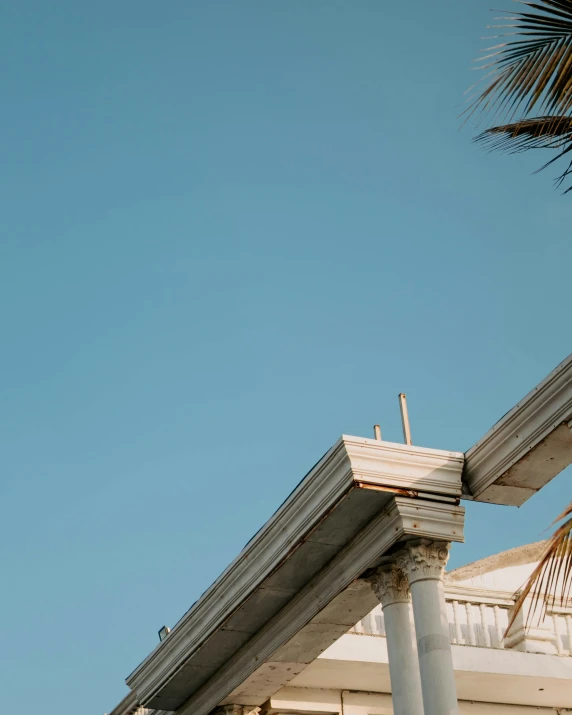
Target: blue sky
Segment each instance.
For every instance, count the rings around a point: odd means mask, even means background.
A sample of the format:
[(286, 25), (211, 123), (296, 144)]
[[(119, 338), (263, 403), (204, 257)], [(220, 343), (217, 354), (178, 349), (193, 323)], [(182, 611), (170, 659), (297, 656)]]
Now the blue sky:
[[(415, 444), (463, 451), (570, 352), (570, 201), (551, 189), (551, 175), (530, 176), (542, 157), (485, 155), (471, 145), (471, 128), (458, 131), (464, 91), (475, 79), (468, 70), (490, 17), (488, 0), (393, 3), (364, 0), (118, 1), (4, 0), (0, 13), (2, 238), (0, 244), (2, 495), (1, 547), (3, 568), (0, 681), (4, 709), (60, 715), (109, 712), (126, 691), (123, 680), (155, 645), (159, 627), (173, 624), (212, 581), (341, 433), (369, 436), (376, 421), (388, 440), (401, 441), (397, 393), (407, 392)], [(454, 548), (452, 566), (537, 538), (571, 496), (564, 473), (520, 510), (469, 504), (465, 545)]]

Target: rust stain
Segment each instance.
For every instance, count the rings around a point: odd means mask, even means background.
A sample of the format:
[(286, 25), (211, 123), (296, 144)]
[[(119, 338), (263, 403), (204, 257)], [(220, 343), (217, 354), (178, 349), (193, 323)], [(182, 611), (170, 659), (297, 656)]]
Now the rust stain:
[[(400, 495), (411, 498), (419, 498), (425, 501), (437, 501), (446, 504), (450, 504), (456, 506), (460, 504), (461, 498), (459, 497), (447, 495), (447, 502), (437, 494), (433, 500), (430, 499), (431, 493), (423, 491), (421, 496), (417, 490), (399, 488), (379, 485), (361, 481), (357, 481), (353, 483), (356, 488), (367, 489)], [(419, 509), (419, 507), (414, 508)]]
[(414, 498), (418, 497), (418, 492), (414, 490), (410, 490), (394, 487), (390, 487), (386, 486), (376, 485), (364, 482), (356, 481), (355, 484), (356, 488), (368, 489), (376, 491), (386, 492)]

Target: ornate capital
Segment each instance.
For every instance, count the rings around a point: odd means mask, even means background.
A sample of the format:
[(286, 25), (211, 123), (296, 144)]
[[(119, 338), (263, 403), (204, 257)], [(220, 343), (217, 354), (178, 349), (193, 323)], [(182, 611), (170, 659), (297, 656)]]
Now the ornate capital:
[(260, 711), (259, 707), (246, 706), (238, 705), (225, 705), (221, 706), (214, 711), (214, 715), (257, 715)]
[(384, 608), (394, 603), (408, 603), (410, 600), (410, 593), (407, 579), (403, 571), (394, 564), (388, 564), (378, 568), (375, 574), (369, 579), (373, 590)]
[(417, 541), (408, 542), (402, 551), (397, 554), (396, 563), (406, 574), (410, 584), (420, 580), (426, 580), (430, 579), (437, 580), (441, 579), (449, 556), (450, 542), (438, 542), (422, 539)]

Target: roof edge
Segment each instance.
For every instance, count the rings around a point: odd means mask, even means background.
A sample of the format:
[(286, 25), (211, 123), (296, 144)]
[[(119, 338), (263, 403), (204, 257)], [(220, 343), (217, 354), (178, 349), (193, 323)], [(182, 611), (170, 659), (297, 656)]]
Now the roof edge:
[(545, 540), (520, 546), (492, 555), (457, 568), (445, 574), (445, 583), (455, 583), (498, 570), (504, 568), (532, 563), (539, 560), (546, 548), (548, 541)]
[(555, 476), (572, 462), (572, 432), (569, 428), (572, 423), (572, 353), (508, 412), (470, 449), (466, 452), (463, 478), (474, 500), (517, 506), (521, 505)]

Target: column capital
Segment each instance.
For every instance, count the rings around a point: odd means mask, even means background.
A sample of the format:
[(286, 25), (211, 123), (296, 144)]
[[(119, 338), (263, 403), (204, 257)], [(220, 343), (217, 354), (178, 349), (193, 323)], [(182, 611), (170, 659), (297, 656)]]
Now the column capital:
[(370, 583), (375, 594), (384, 608), (394, 603), (410, 603), (410, 597), (409, 585), (406, 577), (402, 570), (394, 563), (380, 566), (376, 571), (369, 579)]
[(406, 542), (405, 546), (396, 556), (396, 564), (407, 576), (409, 584), (423, 580), (441, 580), (449, 556), (450, 542), (432, 541), (425, 539)]

